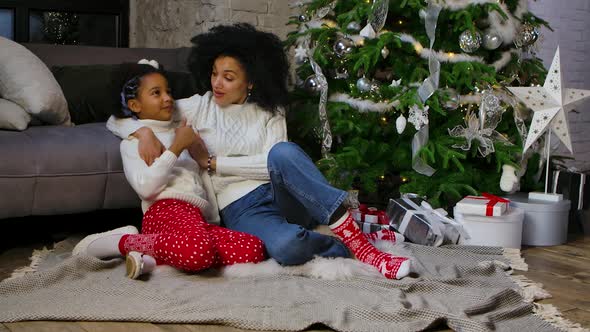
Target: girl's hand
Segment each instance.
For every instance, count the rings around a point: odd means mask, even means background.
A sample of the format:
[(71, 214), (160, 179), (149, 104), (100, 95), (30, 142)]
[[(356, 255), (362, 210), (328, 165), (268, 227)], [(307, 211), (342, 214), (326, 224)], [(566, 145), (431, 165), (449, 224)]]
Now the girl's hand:
[(175, 129), (175, 137), (173, 142), (171, 146), (170, 145), (170, 150), (178, 156), (179, 156), (181, 152), (185, 149), (189, 148), (193, 143), (196, 139), (196, 135), (192, 128), (186, 125), (186, 119), (183, 119), (180, 127)]
[(138, 151), (141, 158), (150, 167), (156, 159), (166, 150), (164, 146), (158, 139), (150, 128), (146, 127), (142, 127), (136, 131), (133, 135), (139, 140)]

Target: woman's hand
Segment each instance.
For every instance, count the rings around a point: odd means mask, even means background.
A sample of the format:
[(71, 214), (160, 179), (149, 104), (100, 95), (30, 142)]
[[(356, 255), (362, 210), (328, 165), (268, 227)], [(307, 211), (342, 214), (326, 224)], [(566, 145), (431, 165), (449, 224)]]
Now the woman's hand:
[(158, 139), (153, 132), (151, 128), (146, 127), (142, 127), (132, 134), (134, 136), (139, 139), (138, 151), (141, 158), (150, 167), (156, 159), (166, 150), (164, 146)]
[(196, 132), (195, 134), (196, 138), (193, 142), (188, 149), (189, 153), (194, 160), (198, 163), (200, 168), (207, 169), (208, 165), (208, 159), (209, 155), (208, 150), (205, 143), (201, 137)]

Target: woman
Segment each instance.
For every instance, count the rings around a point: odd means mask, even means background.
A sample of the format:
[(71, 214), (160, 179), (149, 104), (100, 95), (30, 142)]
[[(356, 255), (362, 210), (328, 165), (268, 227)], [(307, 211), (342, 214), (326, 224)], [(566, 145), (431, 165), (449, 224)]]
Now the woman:
[[(288, 62), (280, 40), (274, 34), (258, 31), (250, 25), (244, 23), (228, 26), (218, 26), (192, 39), (194, 45), (189, 61), (189, 67), (207, 93), (176, 102), (178, 109), (198, 133), (209, 150), (207, 154), (193, 150), (191, 154), (200, 166), (209, 172), (224, 225), (231, 229), (255, 235), (263, 241), (270, 257), (285, 265), (303, 264), (315, 256), (332, 257), (350, 257), (349, 248), (359, 260), (377, 267), (387, 278), (403, 279), (410, 271), (410, 259), (403, 257), (397, 257), (378, 251), (362, 233), (346, 208), (342, 204), (348, 193), (331, 186), (311, 160), (297, 145), (288, 142), (284, 112), (288, 94), (287, 87)], [(162, 149), (150, 129), (132, 120), (117, 120), (111, 117), (107, 125), (117, 136), (124, 137), (132, 134), (140, 139), (140, 154), (149, 165)], [(314, 227), (320, 224), (328, 225), (339, 239), (311, 231), (300, 225)]]

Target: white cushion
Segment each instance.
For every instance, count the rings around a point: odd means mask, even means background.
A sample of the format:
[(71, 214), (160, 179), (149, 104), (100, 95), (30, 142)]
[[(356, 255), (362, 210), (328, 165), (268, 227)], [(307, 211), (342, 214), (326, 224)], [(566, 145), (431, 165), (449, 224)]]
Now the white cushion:
[(0, 83), (0, 97), (14, 102), (19, 105), (33, 117), (38, 119), (45, 123), (57, 125), (71, 125), (70, 117), (67, 106), (67, 102), (59, 85), (46, 65), (33, 53), (23, 46), (6, 38), (0, 37)]
[(19, 130), (21, 131), (26, 129), (28, 125), (31, 120), (31, 116), (19, 105), (11, 101), (4, 99), (0, 99), (0, 129)]

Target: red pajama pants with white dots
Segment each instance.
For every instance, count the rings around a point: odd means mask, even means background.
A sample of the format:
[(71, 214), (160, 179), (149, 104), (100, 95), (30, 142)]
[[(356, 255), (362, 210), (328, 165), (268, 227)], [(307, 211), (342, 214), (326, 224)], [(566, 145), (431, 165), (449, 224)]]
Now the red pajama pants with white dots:
[(198, 207), (183, 201), (172, 199), (164, 199), (156, 202), (145, 212), (142, 223), (142, 234), (126, 235), (119, 241), (119, 248), (122, 254), (126, 255), (129, 251), (137, 251), (154, 257), (159, 264), (164, 264), (188, 271), (197, 271), (212, 267), (242, 263), (256, 263), (265, 259), (265, 251), (262, 240), (252, 235), (232, 230), (207, 223)]

